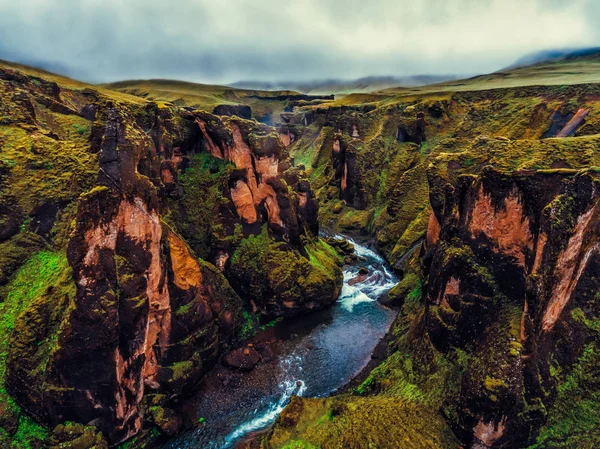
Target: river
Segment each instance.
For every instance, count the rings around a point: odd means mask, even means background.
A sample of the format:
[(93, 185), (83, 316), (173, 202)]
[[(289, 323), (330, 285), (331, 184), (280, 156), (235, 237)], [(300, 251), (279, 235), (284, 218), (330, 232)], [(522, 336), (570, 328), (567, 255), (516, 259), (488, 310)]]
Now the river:
[[(344, 283), (339, 299), (333, 306), (325, 310), (281, 321), (258, 337), (269, 343), (273, 353), (270, 361), (259, 365), (252, 371), (234, 376), (220, 365), (215, 367), (188, 407), (192, 407), (190, 414), (203, 423), (172, 440), (162, 447), (169, 449), (228, 449), (246, 435), (264, 428), (273, 423), (293, 395), (308, 397), (326, 397), (346, 384), (366, 366), (376, 345), (385, 334), (396, 316), (396, 312), (380, 304), (377, 299), (395, 285), (397, 279), (381, 257), (373, 251), (347, 238), (354, 244), (358, 260), (356, 264), (344, 266)], [(368, 274), (365, 281), (350, 285), (361, 267), (367, 268)], [(223, 376), (231, 376), (227, 382), (222, 382)]]

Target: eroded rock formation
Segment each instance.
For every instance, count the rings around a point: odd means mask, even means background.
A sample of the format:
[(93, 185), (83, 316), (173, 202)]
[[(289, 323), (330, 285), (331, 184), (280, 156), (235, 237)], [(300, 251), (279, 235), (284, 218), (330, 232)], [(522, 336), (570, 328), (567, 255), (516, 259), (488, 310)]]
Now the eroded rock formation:
[[(155, 151), (149, 138), (139, 139), (143, 132), (127, 131), (122, 114), (109, 105), (99, 153), (100, 167), (97, 187), (80, 197), (75, 230), (69, 242), (68, 258), (77, 288), (76, 295), (64, 309), (56, 336), (56, 345), (48, 356), (46, 372), (36, 371), (31, 360), (15, 354), (9, 363), (7, 383), (14, 396), (30, 410), (53, 426), (63, 421), (92, 422), (114, 443), (135, 435), (143, 424), (142, 400), (149, 394), (177, 395), (194, 387), (219, 354), (233, 339), (241, 314), (242, 302), (215, 268), (196, 258), (172, 228), (162, 220), (160, 199), (151, 181), (136, 171), (144, 151)], [(15, 333), (14, 342), (17, 347), (30, 344), (23, 334)], [(22, 326), (31, 326), (33, 317), (24, 316)], [(159, 159), (154, 157), (153, 170), (158, 170)]]
[[(52, 177), (49, 186), (59, 198), (40, 199), (30, 207), (32, 235), (56, 240), (46, 269), (55, 274), (30, 292), (23, 304), (15, 313), (6, 360), (6, 388), (22, 409), (39, 423), (54, 427), (68, 421), (95, 426), (113, 445), (155, 425), (168, 436), (177, 432), (182, 421), (172, 409), (173, 402), (192, 391), (215, 361), (239, 339), (243, 307), (251, 313), (284, 311), (287, 316), (324, 306), (336, 299), (342, 280), (336, 257), (318, 237), (318, 206), (308, 182), (294, 169), (277, 132), (271, 128), (237, 117), (232, 118), (110, 97), (90, 89), (74, 92), (45, 81), (2, 71), (2, 94), (18, 85), (24, 89), (16, 108), (4, 112), (20, 126), (25, 123), (39, 147), (31, 144), (32, 151), (48, 152), (39, 142), (56, 147), (66, 145), (58, 157), (85, 162), (88, 176), (81, 176), (76, 166), (65, 188), (75, 198), (60, 196), (63, 186)], [(226, 278), (231, 277), (237, 292), (245, 293), (229, 261), (242, 243), (256, 234), (302, 267), (302, 271), (287, 271), (286, 281), (301, 284), (306, 276), (310, 291), (304, 296), (297, 290), (284, 298), (271, 297), (273, 289), (264, 291), (260, 302), (247, 295), (243, 301)], [(8, 226), (1, 236), (4, 241), (23, 233), (21, 210), (2, 205)], [(74, 441), (96, 439), (94, 427), (73, 430)], [(61, 445), (68, 440), (64, 426), (58, 427), (53, 441)], [(266, 267), (244, 265), (243, 272), (268, 280), (257, 271)], [(283, 259), (269, 261), (269, 271), (280, 269)], [(327, 265), (328, 272), (311, 262), (309, 254)], [(64, 115), (74, 116), (75, 125), (60, 122)], [(51, 135), (43, 127), (52, 125), (58, 132)], [(22, 257), (35, 254), (37, 242)], [(199, 244), (194, 235), (209, 236)], [(0, 405), (11, 404), (5, 393)], [(57, 164), (63, 177), (70, 173)], [(76, 144), (78, 153), (67, 154)], [(9, 416), (11, 422), (18, 420), (18, 414)], [(7, 270), (4, 284), (13, 274)], [(12, 435), (18, 426), (9, 425)], [(59, 231), (52, 227), (59, 220)]]
[[(556, 365), (566, 369), (581, 356), (587, 341), (593, 337), (579, 314), (592, 319), (599, 312), (593, 296), (600, 286), (600, 180), (594, 172), (543, 173), (525, 172), (506, 175), (487, 168), (480, 177), (467, 176), (460, 178), (456, 184), (438, 188), (439, 178), (431, 179), (433, 214), (430, 219), (427, 249), (432, 255), (426, 294), (428, 308), (426, 321), (430, 338), (443, 351), (452, 347), (475, 352), (480, 363), (470, 365), (462, 381), (458, 425), (463, 433), (486, 447), (518, 447), (531, 439), (545, 420), (543, 404), (549, 406), (555, 393), (551, 373)], [(565, 346), (565, 342), (573, 340), (579, 343)]]
[(267, 224), (271, 234), (277, 238), (290, 243), (298, 249), (301, 245), (300, 237), (308, 228), (315, 236), (318, 232), (318, 204), (307, 182), (300, 179), (297, 170), (293, 168), (281, 139), (270, 127), (253, 122), (230, 119), (226, 121), (216, 120), (212, 117), (198, 114), (196, 120), (204, 138), (203, 142), (207, 149), (214, 156), (232, 163), (236, 169), (229, 178), (230, 195), (236, 211), (245, 229), (259, 231), (263, 224)]

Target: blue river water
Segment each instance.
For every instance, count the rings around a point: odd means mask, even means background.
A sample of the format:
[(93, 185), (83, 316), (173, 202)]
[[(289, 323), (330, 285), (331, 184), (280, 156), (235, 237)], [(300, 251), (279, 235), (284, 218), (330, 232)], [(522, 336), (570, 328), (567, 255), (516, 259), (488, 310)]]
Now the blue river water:
[[(216, 376), (198, 391), (195, 414), (203, 418), (204, 423), (172, 440), (162, 447), (168, 449), (224, 449), (231, 448), (246, 435), (261, 430), (272, 424), (293, 395), (308, 397), (326, 397), (344, 385), (354, 377), (366, 366), (377, 343), (386, 334), (396, 315), (394, 311), (376, 301), (397, 283), (397, 279), (381, 257), (369, 248), (353, 242), (358, 260), (356, 264), (345, 266), (343, 287), (338, 301), (331, 308), (302, 316), (280, 321), (271, 332), (277, 343), (277, 350), (272, 360), (239, 377), (232, 384), (224, 385), (214, 380)], [(350, 281), (356, 277), (361, 266), (368, 269), (368, 275), (364, 281), (350, 285)], [(214, 369), (223, 371), (222, 366)]]

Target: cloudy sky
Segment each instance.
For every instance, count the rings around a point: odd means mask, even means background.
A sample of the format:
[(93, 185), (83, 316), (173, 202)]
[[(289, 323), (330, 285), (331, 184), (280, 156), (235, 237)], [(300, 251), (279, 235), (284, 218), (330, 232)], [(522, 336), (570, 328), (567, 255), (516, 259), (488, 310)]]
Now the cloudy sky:
[(486, 73), (507, 66), (523, 55), (545, 49), (600, 46), (600, 0), (244, 0), (0, 0), (0, 58), (33, 64), (91, 82), (102, 82), (135, 78), (173, 78), (201, 82), (229, 83), (240, 80), (310, 80), (328, 78), (351, 78), (372, 75), (457, 74)]

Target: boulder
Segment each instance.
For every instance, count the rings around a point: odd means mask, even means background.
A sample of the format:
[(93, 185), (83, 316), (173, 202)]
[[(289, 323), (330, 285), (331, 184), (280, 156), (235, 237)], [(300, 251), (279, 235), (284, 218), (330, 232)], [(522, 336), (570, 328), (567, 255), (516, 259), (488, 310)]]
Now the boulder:
[(178, 433), (182, 425), (182, 421), (179, 415), (173, 410), (167, 407), (163, 407), (155, 406), (150, 409), (152, 416), (154, 422), (161, 432), (169, 436), (173, 436)]
[(358, 283), (364, 282), (368, 277), (369, 273), (367, 269), (363, 267), (362, 266), (359, 270), (358, 274), (353, 278), (349, 280), (348, 285), (352, 286)]
[(242, 370), (252, 370), (261, 360), (261, 355), (254, 349), (250, 347), (242, 347), (229, 352), (223, 357), (222, 362), (224, 366), (231, 368)]
[(101, 433), (93, 426), (86, 426), (81, 424), (68, 422), (69, 423), (60, 424), (55, 427), (48, 441), (49, 445), (49, 449), (108, 449), (108, 444)]

